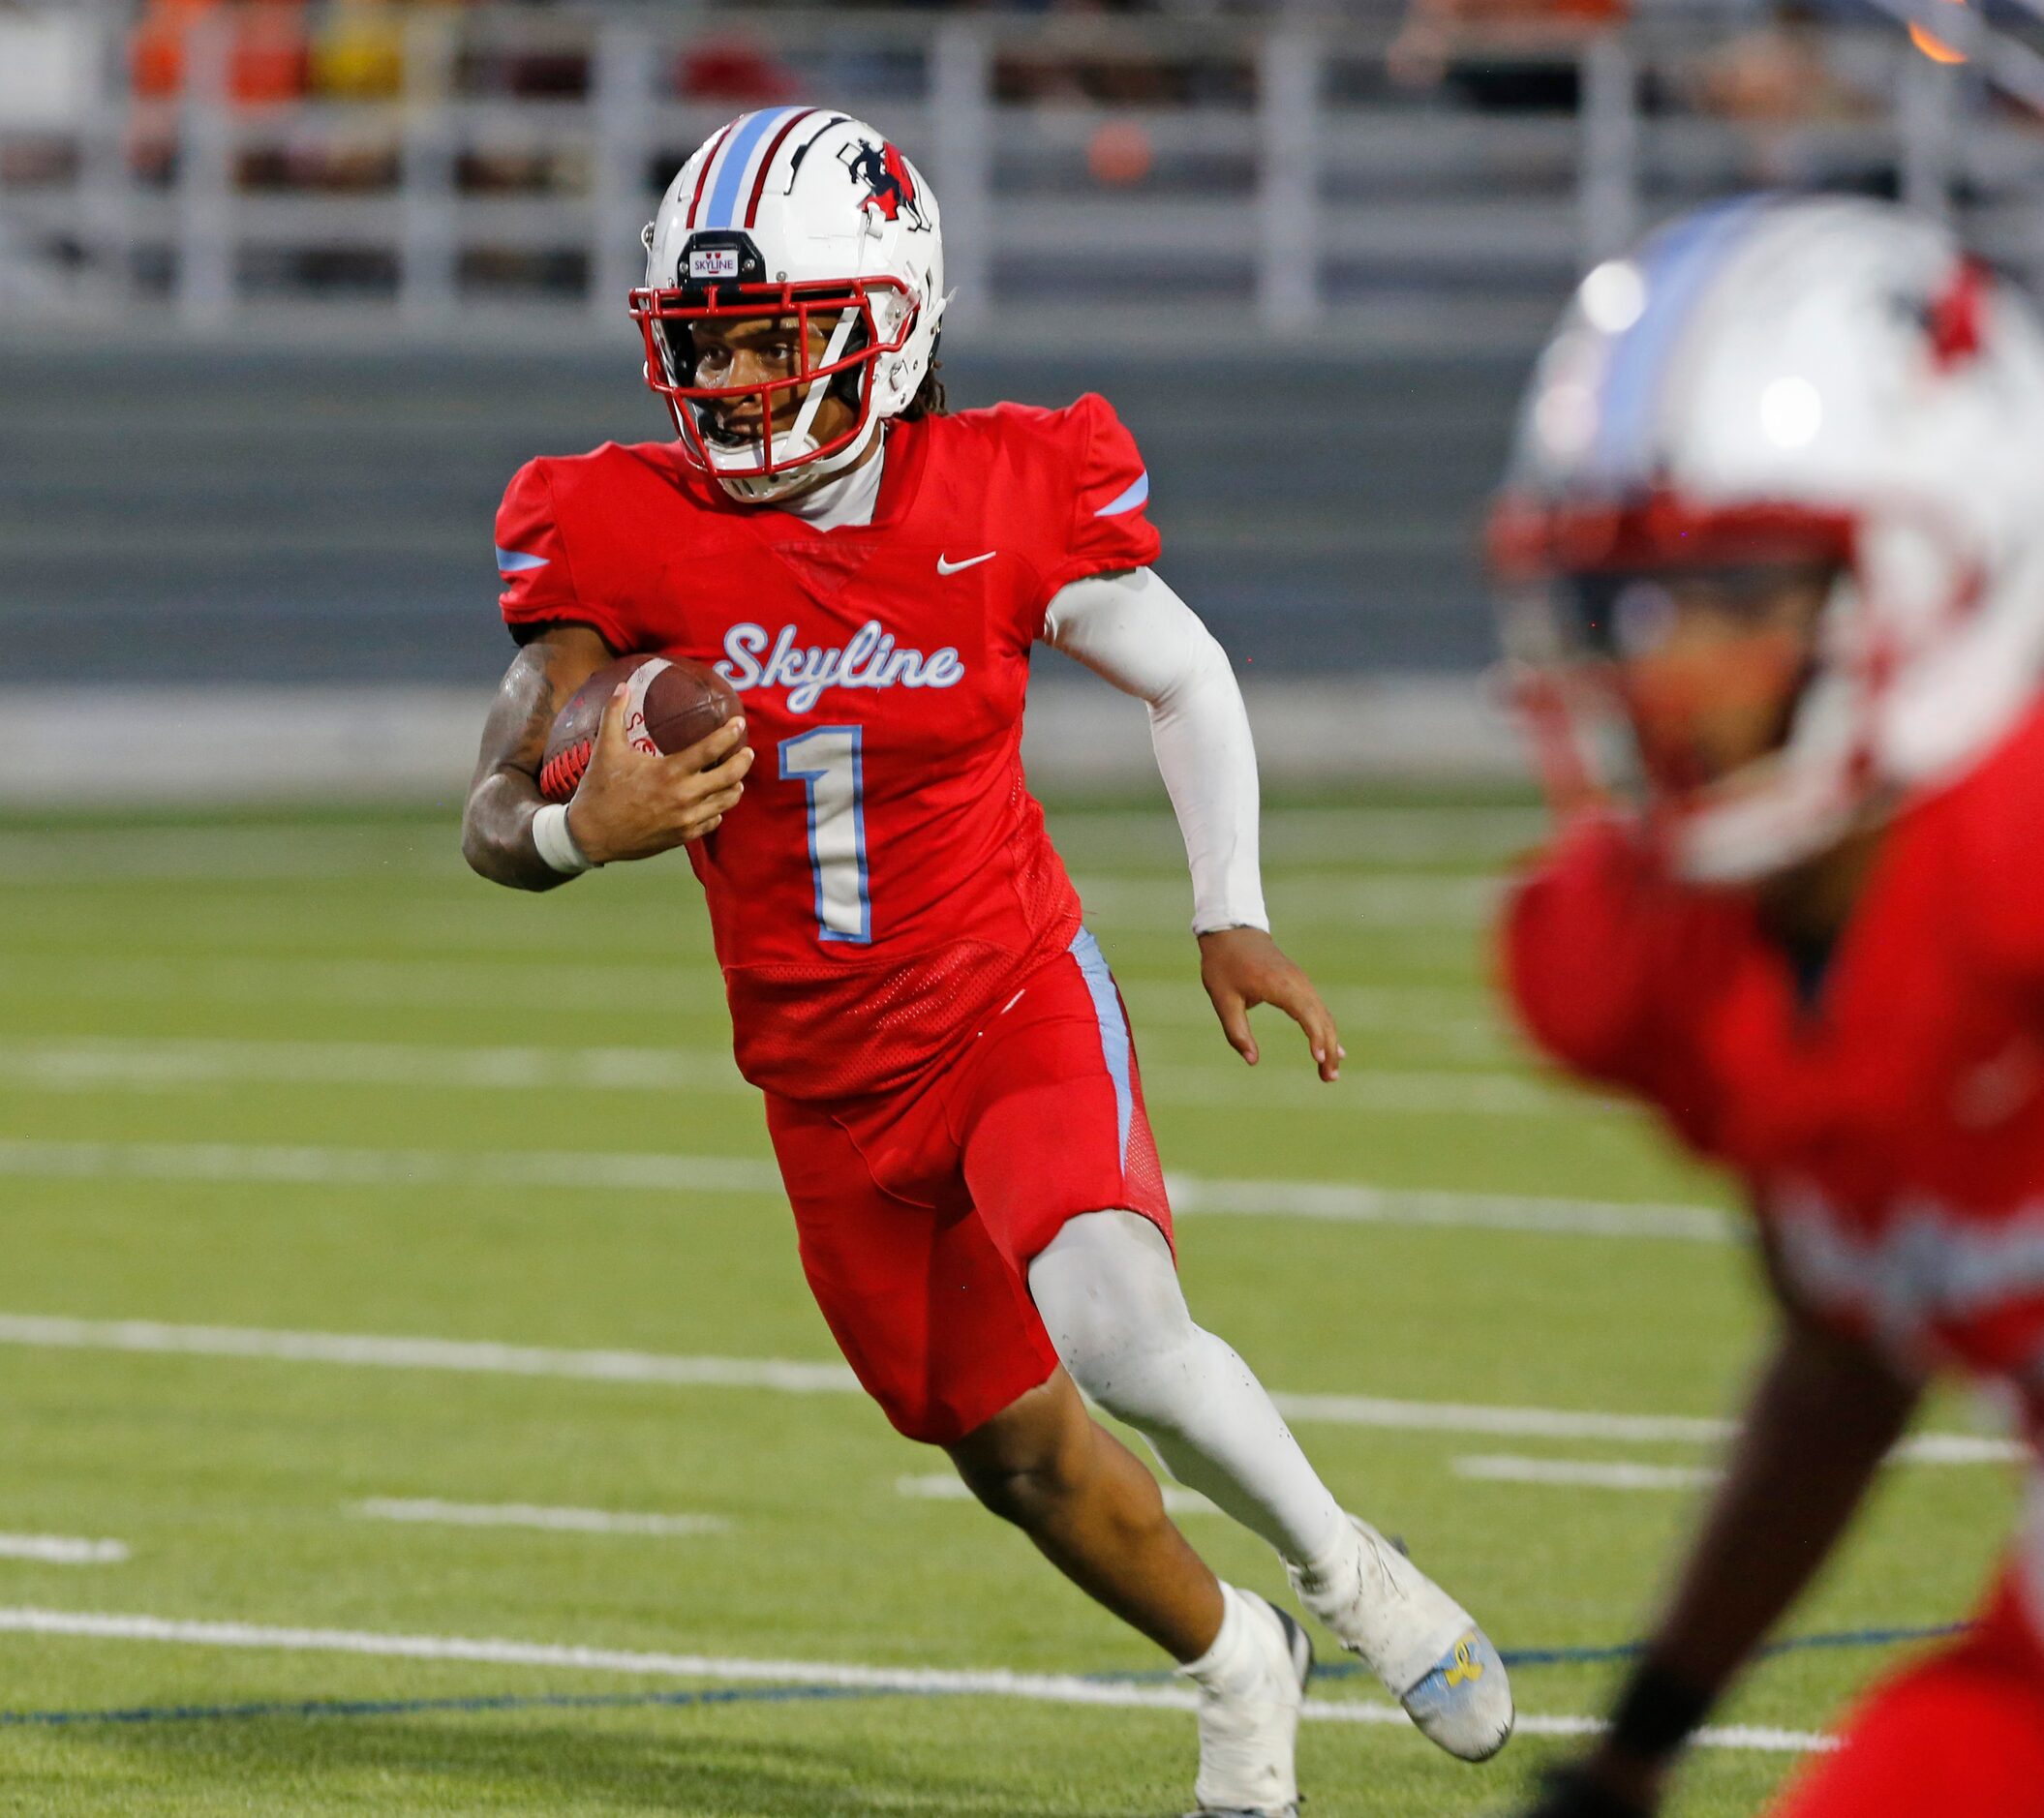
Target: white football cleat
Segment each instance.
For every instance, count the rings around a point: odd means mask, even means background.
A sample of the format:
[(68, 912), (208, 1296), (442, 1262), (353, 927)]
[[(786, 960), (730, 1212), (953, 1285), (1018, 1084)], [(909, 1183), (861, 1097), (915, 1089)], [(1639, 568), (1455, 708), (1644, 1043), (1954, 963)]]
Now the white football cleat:
[(1310, 1642), (1301, 1624), (1253, 1592), (1236, 1591), (1255, 1653), (1256, 1672), (1248, 1684), (1224, 1694), (1201, 1684), (1198, 1716), (1201, 1760), (1194, 1793), (1200, 1807), (1186, 1818), (1299, 1818), (1295, 1755), (1297, 1729), (1314, 1661)]
[(1367, 1523), (1351, 1515), (1358, 1542), (1318, 1572), (1290, 1566), (1290, 1576), (1302, 1604), (1372, 1670), (1426, 1736), (1450, 1754), (1471, 1762), (1485, 1760), (1501, 1749), (1512, 1732), (1514, 1710), (1506, 1670), (1496, 1649), (1465, 1611)]

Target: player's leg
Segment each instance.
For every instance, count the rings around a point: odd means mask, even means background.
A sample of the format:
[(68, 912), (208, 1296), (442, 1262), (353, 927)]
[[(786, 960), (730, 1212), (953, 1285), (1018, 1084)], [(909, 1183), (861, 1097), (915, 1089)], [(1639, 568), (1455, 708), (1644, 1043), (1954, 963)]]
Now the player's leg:
[(1201, 1688), (1201, 1802), (1208, 1811), (1288, 1817), (1297, 1799), (1292, 1749), (1311, 1654), (1302, 1630), (1260, 1598), (1223, 1587), (1166, 1518), (1155, 1478), (1089, 1417), (1057, 1358), (1022, 1282), (961, 1195), (958, 1205), (921, 1205), (879, 1187), (847, 1130), (817, 1109), (769, 1099), (768, 1122), (797, 1222), (805, 1273), (836, 1338), (862, 1382), (903, 1435), (944, 1446), (987, 1506), (1018, 1524), (1074, 1582), (1169, 1651)]
[(988, 1509), (1022, 1528), (1049, 1560), (1090, 1595), (1184, 1663), (1204, 1654), (1220, 1629), (1225, 1606), (1219, 1582), (1167, 1517), (1155, 1478), (1145, 1467), (1089, 1416), (1068, 1375), (1061, 1369), (992, 1419), (946, 1448), (961, 1476)]
[(1167, 1242), (1170, 1220), (1124, 1014), (1094, 948), (1072, 955), (1043, 970), (983, 1035), (954, 1114), (963, 1134), (966, 1180), (988, 1227), (1022, 1268), (1057, 1352), (1083, 1390), (1149, 1438), (1171, 1471), (1272, 1543), (1288, 1565), (1303, 1602), (1374, 1669), (1435, 1742), (1463, 1758), (1482, 1759), (1504, 1743), (1512, 1723), (1509, 1682), (1494, 1649), (1463, 1609), (1365, 1525), (1345, 1514), (1309, 1463), (1253, 1372), (1229, 1346), (1192, 1321)]
[(1092, 1399), (1142, 1432), (1175, 1479), (1200, 1492), (1269, 1543), (1285, 1560), (1305, 1565), (1342, 1552), (1353, 1534), (1347, 1516), (1307, 1459), (1255, 1375), (1227, 1343), (1195, 1323), (1183, 1295), (1169, 1244), (1154, 1224), (1134, 1212), (1112, 1209), (1074, 1217), (1027, 1267), (1030, 1291), (1060, 1359)]
[(2004, 1590), (1978, 1628), (1955, 1647), (1909, 1669), (1874, 1692), (1846, 1725), (1839, 1751), (1815, 1759), (1771, 1810), (1772, 1818), (1926, 1818), (1930, 1814), (1994, 1814), (1994, 1818), (2044, 1818), (2044, 1655), (2025, 1630), (2011, 1593)]
[(1294, 1743), (1312, 1651), (1301, 1628), (1262, 1598), (1221, 1583), (1168, 1518), (1154, 1475), (1088, 1414), (1067, 1373), (1057, 1369), (1046, 1382), (946, 1449), (985, 1506), (1022, 1528), (1050, 1560), (1089, 1595), (1167, 1650), (1200, 1689), (1201, 1762), (1195, 1792), (1203, 1812), (1243, 1818), (1284, 1818), (1297, 1809)]
[(1285, 1560), (1303, 1602), (1377, 1673), (1433, 1740), (1464, 1759), (1487, 1758), (1508, 1739), (1513, 1715), (1507, 1678), (1495, 1651), (1465, 1610), (1366, 1525), (1343, 1512), (1302, 1452), (1266, 1390), (1231, 1346), (1196, 1325), (1182, 1296), (1170, 1248), (1154, 1225), (1131, 1212), (1112, 1210), (1074, 1217), (1029, 1266), (1027, 1279), (1047, 1330), (1068, 1371), (1093, 1400), (1144, 1434), (1172, 1473), (1269, 1541)]

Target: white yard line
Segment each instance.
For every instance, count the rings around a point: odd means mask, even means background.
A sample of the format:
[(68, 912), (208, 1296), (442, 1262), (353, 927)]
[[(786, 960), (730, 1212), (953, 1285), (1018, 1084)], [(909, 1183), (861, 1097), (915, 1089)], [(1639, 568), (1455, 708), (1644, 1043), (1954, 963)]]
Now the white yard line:
[(1622, 1491), (1689, 1491), (1717, 1481), (1721, 1473), (1709, 1468), (1655, 1465), (1636, 1461), (1604, 1461), (1534, 1458), (1509, 1455), (1459, 1456), (1451, 1461), (1451, 1469), (1457, 1476), (1475, 1480), (1607, 1489)]
[(853, 1374), (840, 1363), (660, 1354), (631, 1351), (541, 1348), (474, 1341), (301, 1332), (139, 1321), (94, 1321), (41, 1316), (0, 1315), (0, 1343), (29, 1348), (257, 1359), (360, 1367), (686, 1386), (759, 1389), (806, 1395), (859, 1393)]
[[(897, 1493), (904, 1498), (952, 1502), (976, 1502), (977, 1499), (963, 1480), (952, 1473), (938, 1473), (902, 1475), (896, 1482)], [(1207, 1516), (1224, 1513), (1213, 1502), (1199, 1493), (1169, 1484), (1159, 1484), (1165, 1508), (1175, 1515)]]
[(117, 1563), (126, 1561), (131, 1556), (129, 1547), (118, 1540), (35, 1534), (0, 1534), (0, 1559), (68, 1565)]
[[(228, 1084), (347, 1085), (381, 1088), (513, 1091), (707, 1091), (752, 1097), (727, 1050), (717, 1047), (471, 1045), (291, 1040), (96, 1038), (15, 1042), (0, 1052), (0, 1080), (17, 1089), (55, 1092), (125, 1090), (189, 1091)], [(1143, 1069), (1144, 1095), (1158, 1104), (1408, 1114), (1540, 1116), (1632, 1112), (1630, 1107), (1537, 1077), (1505, 1072), (1349, 1068), (1338, 1085), (1321, 1083), (1303, 1064), (1284, 1069), (1281, 1047), (1254, 1077), (1219, 1048), (1205, 1064), (1163, 1063)]]
[(718, 974), (678, 948), (671, 964), (660, 966), (543, 961), (513, 965), (502, 961), (424, 958), (369, 959), (200, 955), (185, 957), (39, 954), (34, 961), (0, 964), (0, 986), (22, 994), (105, 1001), (207, 1000), (256, 1004), (330, 1003), (374, 1007), (503, 1009), (534, 997), (575, 1004), (589, 1011), (723, 1013), (727, 1001)]
[[(1501, 899), (1504, 884), (1496, 877), (1381, 872), (1323, 872), (1270, 876), (1267, 885), (1273, 914), (1285, 925), (1336, 924), (1354, 928), (1434, 931), (1462, 942), (1490, 921)], [(1189, 878), (1081, 873), (1074, 878), (1088, 922), (1104, 928), (1190, 929), (1192, 893)]]
[(1325, 1222), (1430, 1227), (1500, 1229), (1562, 1234), (1726, 1242), (1736, 1237), (1737, 1224), (1728, 1215), (1707, 1206), (1654, 1202), (1629, 1203), (1543, 1196), (1469, 1194), (1372, 1187), (1353, 1183), (1268, 1179), (1232, 1179), (1167, 1174), (1175, 1216), (1222, 1215), (1289, 1218)]
[(349, 1505), (349, 1512), (360, 1518), (392, 1522), (476, 1528), (509, 1528), (588, 1533), (673, 1537), (727, 1532), (729, 1521), (711, 1515), (644, 1513), (514, 1503), (465, 1503), (434, 1499), (371, 1498)]
[[(102, 1321), (43, 1315), (0, 1314), (0, 1343), (26, 1348), (272, 1360), (360, 1367), (774, 1391), (804, 1395), (859, 1393), (852, 1372), (838, 1363), (512, 1346), (494, 1342), (179, 1324), (143, 1320)], [(1348, 1395), (1274, 1393), (1275, 1404), (1293, 1421), (1402, 1431), (1630, 1442), (1719, 1443), (1731, 1435), (1731, 1424), (1719, 1418), (1413, 1401)], [(1960, 1434), (1931, 1434), (1908, 1442), (1954, 1462), (1998, 1463), (2029, 1456), (2017, 1441)]]
[[(1634, 1491), (1693, 1490), (1716, 1482), (1723, 1473), (1711, 1467), (1670, 1466), (1644, 1461), (1543, 1458), (1506, 1454), (1459, 1456), (1450, 1461), (1454, 1474), (1474, 1480)], [(1888, 1454), (1887, 1463), (1938, 1467), (1998, 1466), (2022, 1463), (2031, 1456), (2029, 1448), (2018, 1440), (1982, 1435), (1928, 1433), (1907, 1437)]]
[[(103, 1640), (544, 1668), (580, 1672), (736, 1682), (831, 1686), (905, 1694), (997, 1697), (1057, 1705), (1187, 1712), (1197, 1710), (1197, 1693), (1175, 1686), (994, 1669), (960, 1670), (891, 1668), (858, 1664), (686, 1654), (505, 1640), (264, 1625), (238, 1621), (176, 1620), (136, 1615), (0, 1607), (0, 1632)], [(1704, 1746), (1786, 1753), (1832, 1747), (1830, 1740), (1813, 1733), (1741, 1726), (1700, 1731), (1694, 1741)], [(1310, 1721), (1401, 1725), (1409, 1722), (1401, 1710), (1380, 1703), (1309, 1699), (1303, 1713)], [(1601, 1727), (1589, 1716), (1520, 1714), (1518, 1731), (1539, 1735), (1583, 1735)]]
[(781, 1179), (773, 1162), (747, 1158), (569, 1151), (475, 1151), (430, 1149), (371, 1149), (204, 1143), (99, 1143), (0, 1138), (0, 1175), (60, 1179), (118, 1178), (327, 1186), (480, 1185), (656, 1192), (781, 1194)]
[[(1550, 822), (1541, 809), (1444, 805), (1378, 808), (1330, 806), (1266, 809), (1260, 829), (1264, 858), (1267, 864), (1398, 864), (1506, 859), (1538, 843)], [(1182, 839), (1168, 809), (1123, 810), (1059, 809), (1053, 805), (1048, 817), (1053, 840), (1069, 863), (1080, 865), (1144, 857), (1166, 864), (1183, 863)]]
[[(200, 1143), (106, 1143), (0, 1138), (0, 1175), (55, 1179), (115, 1178), (327, 1186), (478, 1185), (686, 1194), (781, 1194), (781, 1181), (774, 1163), (743, 1157), (582, 1151), (395, 1150)], [(1736, 1235), (1736, 1221), (1713, 1208), (1681, 1204), (1606, 1202), (1559, 1197), (1464, 1194), (1306, 1180), (1231, 1179), (1173, 1173), (1166, 1180), (1177, 1215), (1191, 1218), (1235, 1216), (1427, 1228), (1507, 1230), (1550, 1234), (1724, 1242)]]
[[(110, 1001), (203, 999), (261, 1004), (283, 1001), (366, 1006), (500, 1009), (533, 991), (593, 1010), (723, 1012), (726, 1000), (719, 977), (679, 951), (667, 967), (534, 960), (516, 965), (491, 960), (414, 958), (373, 959), (198, 955), (176, 957), (38, 954), (33, 962), (0, 962), (0, 988), (44, 997)], [(1324, 985), (1324, 996), (1343, 1025), (1403, 1032), (1498, 1047), (1510, 1039), (1501, 1018), (1489, 1013), (1490, 996), (1479, 982), (1465, 986)], [(1148, 1022), (1208, 1028), (1214, 1017), (1190, 964), (1177, 974), (1117, 974), (1141, 1036)]]

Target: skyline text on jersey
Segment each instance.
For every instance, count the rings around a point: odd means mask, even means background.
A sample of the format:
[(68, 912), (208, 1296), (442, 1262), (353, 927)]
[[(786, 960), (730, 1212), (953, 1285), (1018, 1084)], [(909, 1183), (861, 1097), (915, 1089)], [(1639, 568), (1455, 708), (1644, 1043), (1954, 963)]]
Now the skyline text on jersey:
[(724, 656), (714, 668), (741, 694), (752, 689), (785, 687), (790, 712), (808, 712), (826, 688), (952, 687), (964, 678), (966, 669), (955, 647), (946, 646), (927, 653), (918, 649), (900, 648), (877, 620), (868, 620), (842, 646), (798, 648), (796, 625), (786, 622), (777, 635), (749, 621), (730, 627), (724, 638)]

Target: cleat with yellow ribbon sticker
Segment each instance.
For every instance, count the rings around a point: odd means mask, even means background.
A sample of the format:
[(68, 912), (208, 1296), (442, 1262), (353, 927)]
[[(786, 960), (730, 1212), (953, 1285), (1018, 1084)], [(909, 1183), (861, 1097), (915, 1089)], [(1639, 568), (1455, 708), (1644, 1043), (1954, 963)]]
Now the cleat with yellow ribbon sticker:
[(1506, 1668), (1495, 1647), (1466, 1611), (1372, 1526), (1352, 1515), (1347, 1540), (1311, 1567), (1291, 1567), (1291, 1575), (1302, 1604), (1371, 1669), (1430, 1741), (1461, 1760), (1481, 1761), (1496, 1753), (1510, 1737), (1515, 1714)]

